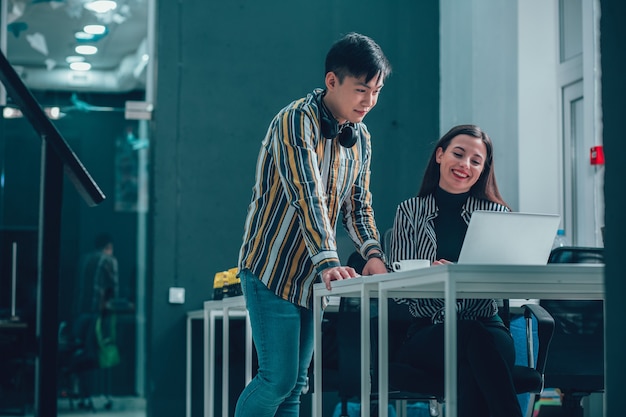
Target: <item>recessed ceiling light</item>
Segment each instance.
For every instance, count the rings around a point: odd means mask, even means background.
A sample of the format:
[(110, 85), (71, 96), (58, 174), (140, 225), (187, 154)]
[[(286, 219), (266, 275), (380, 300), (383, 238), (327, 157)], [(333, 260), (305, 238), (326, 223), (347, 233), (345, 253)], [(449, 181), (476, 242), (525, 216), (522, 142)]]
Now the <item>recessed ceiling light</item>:
[(98, 49), (98, 48), (92, 45), (79, 45), (75, 47), (75, 52), (79, 54), (86, 55), (92, 55), (97, 53)]
[(101, 35), (105, 33), (106, 31), (106, 26), (100, 25), (87, 25), (83, 28), (83, 32), (89, 34), (97, 35)]
[(91, 68), (91, 64), (87, 62), (72, 62), (74, 63), (70, 63), (70, 67), (72, 70), (79, 71), (89, 71)]
[(78, 31), (80, 32), (76, 32), (74, 36), (77, 41), (93, 41), (96, 37), (96, 35), (87, 33), (83, 31)]
[(80, 62), (82, 62), (86, 59), (82, 56), (69, 56), (65, 59), (67, 63)]
[(20, 109), (12, 107), (4, 107), (3, 110), (3, 118), (8, 119), (19, 118), (23, 116), (23, 115)]
[(48, 107), (44, 108), (44, 111), (49, 118), (55, 120), (56, 120), (60, 119), (63, 115), (63, 113), (61, 113), (60, 108), (55, 106), (56, 107)]
[(106, 13), (117, 8), (117, 4), (115, 1), (105, 0), (97, 0), (85, 4), (84, 7), (89, 10), (93, 11), (97, 13)]

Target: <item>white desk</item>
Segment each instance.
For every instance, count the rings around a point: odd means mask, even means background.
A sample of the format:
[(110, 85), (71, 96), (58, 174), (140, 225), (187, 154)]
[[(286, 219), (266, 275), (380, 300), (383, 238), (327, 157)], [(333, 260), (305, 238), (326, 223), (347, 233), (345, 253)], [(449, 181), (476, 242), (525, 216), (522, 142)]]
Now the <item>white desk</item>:
[[(379, 297), (379, 416), (387, 417), (388, 397), (382, 393), (388, 392), (388, 347), (387, 342), (388, 298), (399, 297), (446, 298), (445, 316), (451, 318), (445, 321), (445, 363), (446, 375), (445, 380), (446, 416), (457, 417), (456, 370), (456, 319), (455, 298), (525, 298), (576, 299), (604, 299), (604, 265), (579, 265), (553, 264), (542, 266), (459, 265), (455, 264), (346, 280), (333, 282), (333, 288), (329, 293), (322, 283), (314, 286), (314, 310), (320, 310), (321, 297), (330, 295), (341, 296), (361, 296), (361, 331), (362, 337), (361, 398), (369, 399), (370, 318), (369, 297)], [(321, 410), (321, 397), (317, 393), (321, 392), (321, 369), (321, 313), (316, 312), (314, 316), (315, 324), (315, 373), (314, 410)], [(369, 407), (361, 407), (361, 417), (369, 417)]]
[(204, 407), (204, 417), (214, 417), (215, 362), (216, 351), (215, 342), (215, 323), (217, 318), (223, 318), (222, 329), (222, 417), (228, 417), (229, 389), (229, 326), (230, 318), (246, 319), (245, 374), (245, 381), (246, 385), (251, 379), (252, 371), (252, 340), (250, 323), (245, 304), (245, 300), (243, 296), (225, 298), (221, 300), (213, 300), (204, 302), (203, 310), (204, 316), (204, 390), (205, 394)]

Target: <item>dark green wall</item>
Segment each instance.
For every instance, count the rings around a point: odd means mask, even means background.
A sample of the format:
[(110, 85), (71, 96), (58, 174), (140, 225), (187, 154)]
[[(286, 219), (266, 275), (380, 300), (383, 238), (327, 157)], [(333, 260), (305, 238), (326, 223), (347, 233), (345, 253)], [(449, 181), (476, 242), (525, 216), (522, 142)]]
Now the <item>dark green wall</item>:
[[(392, 1), (339, 1), (299, 2), (278, 0), (271, 2), (241, 1), (227, 2), (159, 2), (157, 33), (157, 88), (153, 130), (151, 247), (150, 273), (152, 277), (151, 315), (148, 345), (148, 412), (151, 417), (178, 415), (184, 413), (185, 311), (202, 308), (202, 302), (211, 298), (212, 280), (215, 272), (236, 266), (246, 210), (250, 197), (256, 158), (261, 140), (273, 115), (290, 101), (323, 84), (325, 55), (332, 42), (346, 32), (357, 31), (373, 37), (384, 49), (394, 68), (376, 107), (365, 121), (371, 132), (374, 152), (371, 187), (380, 230), (391, 227), (397, 203), (415, 193), (431, 143), (438, 138), (439, 108), (438, 2)], [(168, 287), (179, 286), (186, 288), (186, 302), (182, 305), (167, 304)], [(352, 249), (340, 232), (340, 248), (345, 259)]]
[(605, 171), (605, 257), (606, 261), (605, 282), (606, 300), (605, 304), (606, 348), (606, 401), (605, 416), (621, 416), (626, 408), (626, 398), (623, 391), (626, 362), (624, 354), (626, 343), (626, 334), (623, 321), (626, 314), (626, 304), (624, 300), (626, 293), (626, 274), (623, 262), (624, 256), (624, 236), (626, 236), (626, 222), (624, 214), (624, 182), (621, 174), (623, 161), (621, 152), (624, 146), (624, 97), (626, 97), (626, 81), (623, 74), (624, 58), (624, 46), (626, 42), (626, 27), (623, 22), (623, 18), (626, 14), (626, 3), (620, 0), (601, 0), (600, 50), (602, 73), (602, 87), (601, 92), (602, 106), (603, 140), (606, 158)]

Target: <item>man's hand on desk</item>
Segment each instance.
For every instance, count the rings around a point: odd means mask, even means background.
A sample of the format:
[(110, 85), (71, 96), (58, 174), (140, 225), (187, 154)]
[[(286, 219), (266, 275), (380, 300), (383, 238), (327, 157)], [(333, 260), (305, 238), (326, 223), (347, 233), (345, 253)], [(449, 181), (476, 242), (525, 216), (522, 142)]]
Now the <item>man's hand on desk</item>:
[(363, 275), (367, 276), (368, 275), (383, 274), (388, 272), (387, 268), (385, 264), (382, 259), (378, 258), (372, 257), (367, 262), (363, 268)]
[(331, 290), (331, 281), (347, 279), (356, 277), (360, 276), (352, 267), (344, 266), (339, 266), (326, 269), (322, 271), (322, 279), (326, 286), (327, 290)]

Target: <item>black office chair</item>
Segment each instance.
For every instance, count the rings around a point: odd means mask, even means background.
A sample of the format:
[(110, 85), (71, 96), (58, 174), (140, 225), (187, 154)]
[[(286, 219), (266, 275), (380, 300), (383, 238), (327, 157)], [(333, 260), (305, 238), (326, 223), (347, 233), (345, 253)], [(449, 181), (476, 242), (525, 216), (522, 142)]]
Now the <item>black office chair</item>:
[[(550, 348), (550, 357), (545, 370), (545, 386), (560, 389), (562, 396), (562, 404), (559, 416), (583, 417), (582, 399), (592, 393), (602, 393), (604, 389), (604, 305), (602, 300), (541, 300), (540, 303), (554, 318), (556, 325)], [(604, 263), (604, 248), (566, 246), (553, 249), (547, 263)]]
[(381, 243), (383, 246), (383, 252), (386, 253), (390, 253), (390, 247), (391, 237), (393, 233), (393, 228), (388, 228), (384, 233), (382, 237)]
[(69, 400), (70, 409), (75, 409), (75, 401), (78, 408), (92, 411), (96, 411), (92, 398), (92, 394), (84, 383), (90, 374), (99, 368), (95, 338), (92, 329), (96, 319), (84, 315), (70, 323), (63, 320), (59, 325), (58, 336), (58, 382), (59, 396)]

